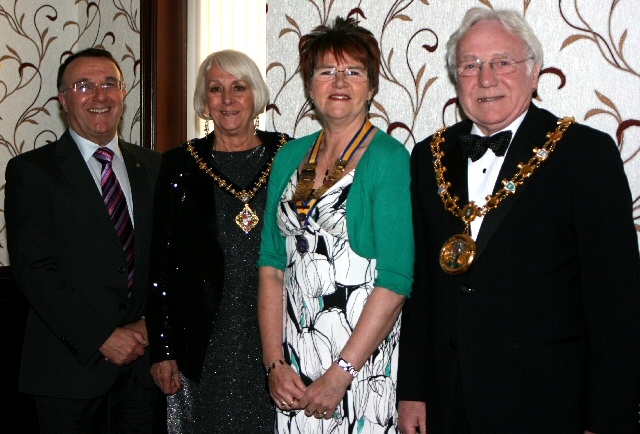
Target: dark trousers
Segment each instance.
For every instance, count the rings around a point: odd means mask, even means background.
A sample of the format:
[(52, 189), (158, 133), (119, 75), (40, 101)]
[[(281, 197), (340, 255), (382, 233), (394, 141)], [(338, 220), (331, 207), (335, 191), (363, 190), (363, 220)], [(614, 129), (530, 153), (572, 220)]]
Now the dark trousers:
[(468, 424), (468, 421), (462, 388), (459, 363), (456, 363), (456, 369), (454, 387), (452, 403), (450, 429), (450, 434), (469, 434), (470, 432)]
[(76, 399), (35, 396), (41, 434), (149, 434), (156, 431), (154, 424), (154, 415), (163, 396), (158, 388), (149, 389), (143, 386), (136, 377), (129, 366), (121, 367), (117, 380), (109, 391), (100, 397), (89, 399)]

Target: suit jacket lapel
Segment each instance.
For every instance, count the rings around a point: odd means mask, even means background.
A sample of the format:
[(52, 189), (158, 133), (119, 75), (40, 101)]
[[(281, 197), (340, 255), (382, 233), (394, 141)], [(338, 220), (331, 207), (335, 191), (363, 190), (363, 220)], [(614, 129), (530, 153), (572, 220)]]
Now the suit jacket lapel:
[(79, 198), (93, 213), (99, 225), (103, 227), (110, 235), (114, 242), (120, 244), (115, 228), (114, 224), (109, 215), (101, 195), (77, 145), (76, 145), (67, 130), (60, 139), (56, 151), (56, 156), (59, 168), (71, 185), (77, 192)]
[(122, 153), (126, 168), (130, 186), (133, 203), (133, 217), (136, 237), (143, 236), (143, 231), (150, 229), (142, 225), (135, 225), (135, 221), (147, 221), (149, 213), (151, 213), (152, 207), (151, 199), (153, 193), (150, 189), (149, 182), (149, 176), (147, 168), (143, 161), (139, 159), (133, 151), (132, 147), (136, 146), (123, 141), (119, 139), (119, 146)]
[[(145, 253), (147, 245), (144, 240), (150, 240), (152, 227), (144, 222), (151, 222), (153, 191), (153, 185), (150, 184), (150, 178), (148, 168), (145, 162), (139, 158), (134, 145), (119, 139), (119, 145), (125, 164), (130, 185), (133, 204), (133, 217), (135, 237), (134, 246), (134, 259), (136, 266), (146, 262), (146, 259), (142, 260), (140, 256), (142, 253), (148, 255), (148, 251)], [(131, 300), (144, 300), (146, 296), (144, 291), (136, 291), (134, 286), (131, 296)], [(144, 278), (140, 271), (136, 271), (137, 278)], [(144, 287), (136, 284), (136, 287)]]
[(451, 186), (449, 190), (450, 195), (459, 197), (458, 205), (461, 209), (469, 202), (468, 179), (468, 159), (462, 156), (458, 139), (461, 134), (467, 134), (470, 132), (472, 125), (470, 121), (464, 120), (459, 131), (445, 131), (445, 142), (442, 149), (445, 155), (442, 160), (445, 168), (446, 166), (445, 178), (451, 182)]
[[(533, 155), (533, 150), (536, 146), (540, 147), (544, 144), (546, 133), (554, 128), (546, 126), (544, 121), (540, 117), (542, 111), (532, 104), (522, 123), (516, 133), (508, 149), (494, 188), (494, 193), (503, 187), (502, 179), (510, 180), (518, 171), (518, 164), (527, 162)], [(530, 184), (528, 179), (519, 186), (514, 193), (503, 199), (497, 207), (486, 214), (482, 223), (476, 242), (477, 246), (476, 259), (480, 256), (499, 227), (517, 201)]]

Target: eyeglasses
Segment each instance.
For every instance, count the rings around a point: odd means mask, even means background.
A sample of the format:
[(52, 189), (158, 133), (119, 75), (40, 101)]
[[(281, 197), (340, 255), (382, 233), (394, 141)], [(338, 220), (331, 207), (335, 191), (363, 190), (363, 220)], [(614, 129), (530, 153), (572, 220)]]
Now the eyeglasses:
[(463, 77), (478, 76), (485, 63), (489, 65), (492, 72), (497, 75), (501, 75), (513, 73), (516, 69), (516, 64), (524, 62), (533, 59), (533, 57), (529, 57), (521, 60), (515, 60), (511, 58), (493, 59), (486, 61), (480, 61), (480, 59), (465, 60), (455, 66), (457, 71), (458, 75)]
[(318, 81), (323, 82), (331, 81), (337, 78), (338, 73), (343, 73), (344, 79), (348, 81), (357, 82), (363, 82), (367, 80), (368, 76), (367, 71), (363, 68), (346, 68), (343, 70), (338, 70), (334, 67), (330, 68), (326, 67), (324, 68), (316, 68), (313, 75), (314, 80)]
[(65, 92), (68, 90), (73, 90), (83, 95), (94, 95), (98, 87), (100, 87), (108, 94), (114, 94), (115, 92), (122, 91), (125, 87), (125, 83), (121, 80), (112, 80), (100, 84), (93, 82), (87, 81), (83, 81), (76, 83), (65, 89), (61, 92)]

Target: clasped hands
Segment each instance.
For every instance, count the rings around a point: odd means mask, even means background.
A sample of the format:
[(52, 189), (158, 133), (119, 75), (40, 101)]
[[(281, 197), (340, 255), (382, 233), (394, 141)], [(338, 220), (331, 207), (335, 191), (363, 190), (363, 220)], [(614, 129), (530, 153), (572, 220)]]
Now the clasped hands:
[(117, 327), (114, 331), (99, 349), (100, 353), (104, 356), (105, 360), (119, 367), (129, 364), (144, 355), (145, 350), (148, 345), (146, 326), (145, 320), (141, 319), (136, 322), (121, 327)]
[(268, 378), (270, 394), (277, 406), (284, 411), (304, 410), (305, 416), (310, 417), (329, 419), (334, 418), (334, 413), (343, 397), (353, 377), (334, 364), (321, 376), (308, 386), (305, 385), (300, 376), (289, 364), (283, 364), (272, 370)]

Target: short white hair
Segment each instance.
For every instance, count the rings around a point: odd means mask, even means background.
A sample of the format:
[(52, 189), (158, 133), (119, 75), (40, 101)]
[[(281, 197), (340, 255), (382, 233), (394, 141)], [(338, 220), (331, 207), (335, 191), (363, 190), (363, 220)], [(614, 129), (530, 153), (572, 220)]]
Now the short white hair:
[(264, 110), (269, 101), (270, 96), (268, 87), (259, 69), (253, 60), (246, 54), (236, 50), (228, 49), (211, 53), (204, 60), (199, 67), (196, 79), (196, 84), (193, 101), (194, 109), (197, 115), (201, 118), (207, 120), (213, 119), (204, 113), (207, 97), (207, 74), (214, 65), (226, 72), (246, 82), (252, 91), (254, 103), (254, 109), (251, 117), (254, 118)]
[(456, 68), (457, 58), (457, 50), (460, 40), (464, 38), (472, 26), (483, 21), (496, 21), (501, 23), (506, 29), (510, 33), (518, 37), (525, 43), (527, 54), (531, 59), (527, 62), (528, 70), (528, 75), (532, 72), (534, 65), (538, 64), (541, 69), (544, 55), (542, 45), (540, 41), (522, 15), (515, 11), (509, 10), (494, 10), (482, 8), (472, 8), (466, 12), (459, 27), (450, 37), (446, 45), (446, 56), (449, 73), (454, 83), (457, 83), (457, 72)]

